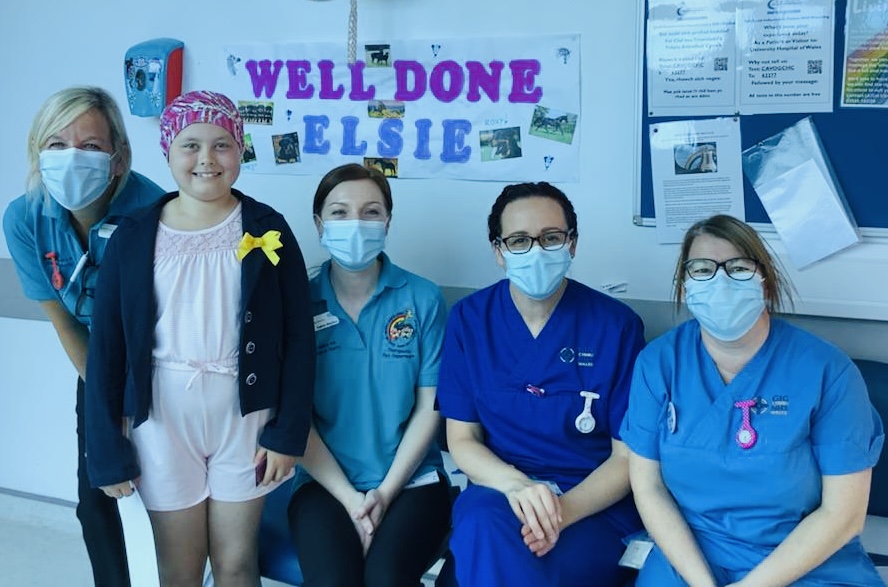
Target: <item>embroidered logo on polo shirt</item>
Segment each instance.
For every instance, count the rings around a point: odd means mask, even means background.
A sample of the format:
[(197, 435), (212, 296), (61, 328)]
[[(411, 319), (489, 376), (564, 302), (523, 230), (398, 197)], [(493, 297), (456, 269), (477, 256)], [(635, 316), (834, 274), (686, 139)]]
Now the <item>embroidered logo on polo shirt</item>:
[(417, 326), (414, 311), (409, 309), (399, 313), (389, 319), (386, 328), (385, 336), (389, 342), (396, 347), (403, 347), (410, 343), (414, 337)]

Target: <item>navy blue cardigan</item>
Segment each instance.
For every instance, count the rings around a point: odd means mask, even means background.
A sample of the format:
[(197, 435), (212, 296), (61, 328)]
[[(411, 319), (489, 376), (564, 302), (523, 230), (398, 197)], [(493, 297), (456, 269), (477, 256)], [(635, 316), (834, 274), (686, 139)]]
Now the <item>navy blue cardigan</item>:
[[(88, 351), (85, 407), (88, 473), (93, 487), (105, 486), (137, 478), (141, 474), (131, 442), (121, 434), (121, 417), (132, 417), (134, 427), (147, 420), (152, 400), (152, 357), (157, 311), (154, 289), (154, 254), (157, 229), (163, 205), (178, 195), (175, 191), (121, 224), (110, 239), (99, 275)], [(238, 358), (240, 409), (242, 414), (273, 407), (276, 415), (267, 424), (260, 438), (261, 446), (279, 453), (300, 457), (304, 452), (311, 419), (315, 372), (314, 332), (307, 275), (301, 251), (282, 214), (238, 191), (231, 190), (242, 203), (243, 230), (257, 237), (269, 230), (281, 231), (280, 262), (275, 267), (261, 250), (255, 249), (243, 257), (241, 275), (241, 307), (236, 309), (241, 327)]]

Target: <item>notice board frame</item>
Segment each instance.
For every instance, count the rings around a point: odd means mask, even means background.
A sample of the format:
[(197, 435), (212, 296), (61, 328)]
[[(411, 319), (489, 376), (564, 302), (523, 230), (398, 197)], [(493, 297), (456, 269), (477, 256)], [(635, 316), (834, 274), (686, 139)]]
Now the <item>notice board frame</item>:
[[(844, 59), (846, 0), (835, 0), (833, 113), (809, 113), (736, 115), (740, 118), (741, 148), (745, 149), (809, 116), (813, 121), (852, 213), (865, 239), (888, 239), (888, 179), (883, 171), (888, 168), (888, 108), (840, 108)], [(650, 124), (662, 122), (708, 118), (712, 116), (658, 117), (650, 116), (647, 91), (647, 30), (648, 0), (643, 0), (642, 25), (642, 59), (638, 82), (641, 86), (642, 103), (639, 144), (640, 166), (639, 181), (632, 222), (637, 226), (655, 226), (655, 216), (649, 133)], [(752, 186), (744, 175), (743, 184), (746, 220), (759, 230), (774, 231), (773, 226)]]

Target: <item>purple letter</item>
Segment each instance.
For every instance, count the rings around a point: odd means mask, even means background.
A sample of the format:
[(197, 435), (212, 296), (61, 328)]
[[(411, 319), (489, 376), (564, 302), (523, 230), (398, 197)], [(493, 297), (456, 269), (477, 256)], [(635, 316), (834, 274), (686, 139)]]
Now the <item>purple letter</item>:
[(350, 100), (355, 101), (365, 101), (374, 99), (375, 95), (375, 86), (371, 85), (365, 89), (363, 87), (363, 71), (366, 64), (362, 61), (358, 60), (353, 64), (349, 64), (351, 76), (351, 90), (349, 96)]
[(465, 144), (466, 134), (471, 132), (472, 126), (469, 120), (460, 119), (452, 120), (446, 119), (442, 121), (443, 131), (443, 141), (442, 152), (440, 156), (441, 160), (445, 163), (465, 163), (470, 159), (471, 153), (471, 147)]
[(363, 156), (366, 152), (367, 145), (366, 141), (362, 141), (359, 145), (356, 142), (356, 129), (360, 119), (356, 117), (351, 116), (341, 117), (341, 122), (343, 126), (343, 143), (340, 152), (344, 156), (353, 155)]
[[(439, 62), (433, 69), (430, 76), (430, 84), (433, 95), (441, 101), (446, 103), (454, 100), (461, 94), (464, 83), (464, 75), (462, 69), (459, 64), (451, 60)], [(450, 88), (445, 88), (443, 80), (445, 74), (449, 74)]]
[[(425, 69), (419, 62), (397, 60), (392, 63), (396, 76), (396, 91), (394, 95), (394, 100), (405, 101), (414, 101), (419, 99), (425, 94), (427, 81)], [(407, 87), (408, 80), (407, 73), (413, 73), (414, 81), (414, 87), (411, 91)]]
[(327, 154), (330, 149), (330, 142), (324, 139), (324, 129), (329, 128), (329, 118), (324, 115), (307, 115), (302, 117), (305, 124), (305, 142), (303, 146), (303, 153), (311, 153), (323, 155)]
[(513, 78), (512, 89), (508, 99), (513, 103), (538, 103), (542, 96), (542, 88), (534, 88), (534, 76), (540, 73), (541, 66), (539, 61), (535, 60), (514, 60), (509, 63)]
[(331, 60), (322, 60), (318, 62), (318, 66), (321, 76), (321, 81), (319, 95), (319, 99), (329, 99), (338, 100), (344, 95), (344, 87), (340, 84), (334, 91), (333, 86), (333, 78), (332, 71), (335, 63)]
[(272, 98), (275, 91), (278, 77), (283, 64), (281, 60), (274, 61), (274, 71), (271, 70), (272, 64), (271, 60), (254, 61), (256, 60), (248, 60), (245, 64), (246, 69), (250, 75), (253, 87), (254, 97), (259, 98), (264, 90), (268, 98)]
[(483, 89), (492, 102), (498, 102), (501, 73), (504, 67), (504, 63), (500, 61), (493, 61), (489, 62), (490, 72), (486, 71), (483, 64), (477, 61), (467, 61), (465, 65), (469, 73), (469, 88), (467, 94), (467, 100), (470, 102), (478, 102), (481, 98), (479, 89)]
[(289, 81), (289, 87), (286, 96), (289, 99), (308, 99), (312, 97), (314, 93), (314, 86), (307, 81), (307, 74), (311, 69), (310, 61), (302, 60), (288, 60), (286, 63), (288, 71)]
[(431, 120), (427, 119), (420, 119), (415, 121), (415, 126), (417, 130), (417, 143), (416, 148), (413, 154), (416, 159), (423, 160), (427, 160), (431, 158), (430, 147), (430, 128), (432, 124)]

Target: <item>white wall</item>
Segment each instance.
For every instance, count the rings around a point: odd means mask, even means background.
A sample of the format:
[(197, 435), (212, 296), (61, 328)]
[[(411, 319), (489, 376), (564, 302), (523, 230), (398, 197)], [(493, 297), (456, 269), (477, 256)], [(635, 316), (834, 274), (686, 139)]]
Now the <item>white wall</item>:
[[(657, 245), (654, 229), (634, 227), (631, 222), (639, 175), (637, 145), (640, 96), (635, 67), (639, 60), (640, 0), (597, 1), (593, 0), (359, 0), (359, 42), (403, 38), (472, 37), (516, 34), (580, 33), (582, 49), (581, 182), (561, 186), (576, 204), (581, 232), (573, 277), (595, 286), (610, 282), (628, 281), (624, 295), (644, 318), (650, 337), (674, 324), (669, 298), (676, 247)], [(4, 130), (0, 148), (0, 211), (23, 190), (26, 172), (26, 138), (31, 119), (46, 96), (70, 84), (92, 84), (106, 87), (124, 107), (123, 56), (128, 47), (153, 37), (175, 37), (185, 42), (185, 89), (215, 89), (220, 49), (224, 43), (320, 40), (346, 42), (348, 0), (263, 0), (253, 3), (240, 0), (156, 0), (150, 4), (115, 0), (42, 0), (0, 3), (0, 54), (5, 55), (0, 103)], [(76, 500), (75, 375), (48, 321), (0, 318), (0, 487), (72, 501)], [(447, 287), (450, 295), (486, 285), (499, 277), (486, 240), (486, 214), (503, 184), (430, 180), (398, 180), (394, 182), (395, 211), (387, 249), (396, 262)], [(804, 299), (799, 310), (819, 314), (836, 313), (836, 299), (866, 298), (851, 317), (888, 319), (888, 272), (883, 269), (888, 245), (867, 244), (795, 280)], [(309, 265), (324, 259), (310, 217), (311, 199), (318, 177), (244, 175), (236, 187), (283, 211), (299, 239)], [(888, 323), (801, 317), (793, 320), (840, 345), (852, 356), (888, 361)], [(126, 116), (134, 153), (134, 168), (171, 190), (175, 187), (158, 146), (157, 120)], [(133, 574), (147, 585), (156, 583), (151, 540), (144, 511), (135, 500), (127, 500), (122, 506)], [(36, 315), (32, 308), (20, 313), (17, 286), (11, 277), (0, 282), (0, 305), (17, 306), (11, 313), (0, 306), (0, 316)], [(5, 239), (0, 238), (0, 257), (9, 257)]]
[[(124, 105), (123, 56), (127, 48), (146, 39), (162, 36), (178, 38), (185, 43), (185, 89), (216, 88), (222, 44), (257, 41), (268, 42), (314, 39), (346, 42), (349, 1), (264, 0), (261, 11), (249, 11), (250, 3), (230, 0), (178, 2), (159, 0), (147, 7), (114, 0), (89, 0), (85, 2), (6, 3), (0, 11), (0, 49), (13, 56), (4, 71), (7, 86), (19, 89), (0, 93), (0, 110), (9, 114), (0, 151), (0, 207), (22, 191), (26, 168), (25, 145), (29, 123), (45, 96), (70, 84), (90, 83), (108, 88)], [(554, 0), (543, 5), (529, 0), (489, 1), (359, 0), (359, 39), (476, 37), (495, 35), (574, 32), (581, 33), (583, 71), (582, 183), (562, 186), (575, 201), (581, 221), (580, 250), (574, 276), (593, 284), (627, 278), (625, 255), (603, 255), (615, 243), (645, 248), (654, 231), (632, 228), (636, 85), (632, 69), (636, 61), (637, 7), (633, 2), (600, 3)], [(490, 205), (504, 184), (481, 182), (399, 180), (394, 183), (395, 207), (389, 250), (396, 261), (445, 285), (479, 287), (501, 276), (489, 254), (485, 224)], [(236, 186), (284, 211), (312, 263), (323, 259), (310, 217), (310, 200), (319, 177), (242, 175)], [(126, 116), (134, 151), (134, 167), (170, 190), (174, 185), (157, 144), (157, 119)], [(651, 295), (668, 296), (668, 283), (658, 283)], [(635, 244), (626, 239), (626, 231), (642, 239)], [(651, 256), (640, 249), (635, 262)], [(643, 294), (642, 288), (629, 290), (628, 294)], [(0, 255), (8, 257), (4, 240)]]
[[(628, 282), (625, 298), (661, 301), (669, 299), (676, 246), (657, 245), (654, 229), (633, 226), (631, 219), (639, 179), (637, 143), (640, 100), (637, 70), (640, 59), (641, 0), (612, 2), (553, 0), (543, 3), (531, 0), (359, 0), (359, 42), (399, 38), (471, 37), (519, 34), (580, 33), (582, 49), (581, 182), (561, 185), (577, 205), (581, 235), (572, 276), (593, 286), (614, 282)], [(0, 48), (4, 55), (4, 92), (0, 93), (0, 112), (4, 112), (4, 141), (0, 142), (0, 208), (22, 191), (26, 167), (25, 144), (29, 122), (45, 96), (67, 85), (85, 83), (105, 86), (125, 105), (122, 59), (127, 47), (161, 35), (185, 42), (185, 89), (217, 88), (221, 48), (224, 43), (311, 40), (346, 42), (349, 0), (266, 0), (255, 4), (238, 0), (155, 1), (149, 5), (114, 0), (48, 1), (6, 3), (0, 9)], [(395, 213), (388, 250), (399, 263), (446, 286), (480, 287), (500, 276), (488, 253), (484, 218), (502, 183), (431, 180), (397, 180), (394, 185)], [(798, 314), (888, 320), (888, 240), (867, 242), (802, 272), (789, 271), (799, 291)], [(236, 186), (284, 211), (305, 250), (309, 264), (323, 259), (310, 218), (310, 199), (319, 177), (243, 175)], [(134, 148), (134, 166), (168, 189), (175, 188), (157, 144), (157, 119), (126, 116)], [(0, 257), (8, 256), (5, 240), (0, 240)], [(771, 235), (773, 247), (782, 254), (781, 244)]]
[[(579, 217), (580, 239), (572, 276), (595, 287), (607, 282), (629, 282), (624, 297), (643, 303), (643, 316), (659, 326), (669, 322), (672, 308), (664, 302), (671, 295), (671, 274), (677, 247), (657, 245), (655, 230), (632, 226), (633, 204), (639, 174), (636, 147), (640, 98), (636, 74), (640, 48), (641, 0), (601, 1), (553, 0), (544, 3), (530, 0), (359, 0), (359, 42), (399, 38), (472, 37), (518, 34), (580, 33), (582, 51), (581, 182), (561, 186), (574, 201)], [(185, 42), (185, 89), (215, 88), (222, 44), (239, 42), (346, 41), (349, 0), (265, 0), (255, 3), (238, 0), (157, 0), (150, 4), (111, 0), (45, 0), (38, 2), (4, 2), (0, 8), (0, 52), (5, 55), (0, 110), (4, 115), (4, 140), (0, 142), (0, 210), (22, 191), (26, 173), (26, 139), (30, 121), (43, 100), (54, 91), (74, 83), (105, 86), (124, 106), (123, 57), (128, 47), (154, 37), (175, 37)], [(445, 286), (471, 288), (483, 286), (500, 277), (486, 241), (486, 216), (503, 183), (432, 180), (395, 180), (395, 211), (387, 250), (398, 263)], [(56, 433), (71, 452), (43, 469), (70, 475), (73, 468), (73, 375), (48, 323), (0, 319), (0, 334), (3, 374), (0, 384), (0, 463), (22, 446), (19, 435), (5, 432), (11, 419), (17, 427), (38, 407), (51, 413), (46, 429)], [(831, 314), (839, 303), (852, 308), (854, 317), (888, 319), (888, 244), (867, 243), (806, 274), (793, 276), (803, 298), (797, 309), (802, 313)], [(311, 198), (319, 177), (243, 175), (236, 186), (285, 212), (311, 265), (324, 259), (310, 217)], [(816, 330), (856, 356), (888, 360), (888, 323), (813, 319)], [(170, 190), (175, 187), (158, 146), (157, 119), (125, 116), (134, 151), (134, 167)], [(2, 470), (0, 486), (29, 490), (31, 473)], [(47, 472), (39, 492), (52, 496), (61, 491)], [(22, 404), (15, 398), (24, 388), (31, 403)], [(0, 257), (9, 257), (4, 238), (0, 243)], [(859, 304), (845, 303), (862, 295), (867, 299)], [(11, 340), (31, 341), (31, 349), (15, 343)], [(0, 282), (0, 289), (17, 286)]]
[(0, 450), (0, 487), (74, 502), (77, 498), (77, 448), (75, 407), (77, 374), (61, 347), (51, 323), (0, 318), (0, 374)]

